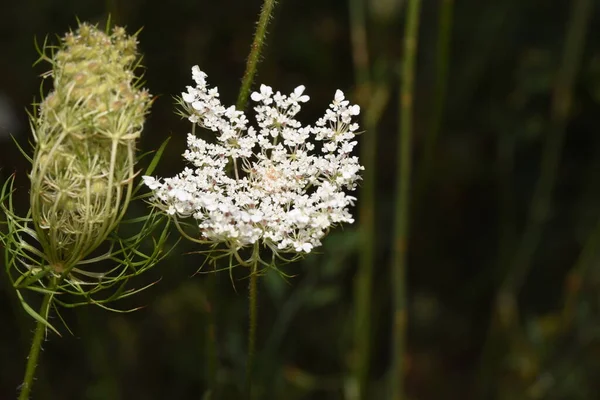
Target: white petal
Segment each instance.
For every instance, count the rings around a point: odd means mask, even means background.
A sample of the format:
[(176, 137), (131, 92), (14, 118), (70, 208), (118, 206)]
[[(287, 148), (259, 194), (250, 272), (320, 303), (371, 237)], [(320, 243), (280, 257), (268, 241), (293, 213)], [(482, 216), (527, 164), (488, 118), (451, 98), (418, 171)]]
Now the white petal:
[(195, 101), (195, 95), (187, 92), (183, 92), (182, 95), (183, 100), (188, 103)]
[(302, 244), (302, 250), (307, 253), (308, 253), (312, 250), (313, 246), (309, 243), (306, 243)]
[(273, 92), (271, 87), (267, 86), (268, 85), (261, 84), (260, 89), (261, 94), (266, 97), (270, 97), (271, 96)]
[(153, 177), (149, 176), (143, 176), (142, 178), (144, 182), (144, 184), (150, 188), (148, 189), (154, 190), (161, 186), (161, 183)]

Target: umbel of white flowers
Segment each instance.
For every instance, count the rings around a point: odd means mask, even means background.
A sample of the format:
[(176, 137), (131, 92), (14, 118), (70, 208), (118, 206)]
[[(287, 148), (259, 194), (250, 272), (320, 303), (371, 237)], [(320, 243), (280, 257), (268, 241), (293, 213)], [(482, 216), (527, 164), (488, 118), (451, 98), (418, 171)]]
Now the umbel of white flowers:
[(192, 123), (216, 133), (216, 140), (212, 144), (188, 133), (188, 148), (182, 156), (192, 165), (174, 177), (162, 179), (144, 176), (145, 183), (154, 193), (154, 203), (176, 219), (192, 217), (201, 231), (199, 241), (214, 244), (224, 244), (233, 251), (261, 242), (275, 253), (308, 253), (321, 244), (321, 240), (332, 226), (343, 222), (352, 223), (353, 219), (348, 210), (356, 198), (346, 194), (344, 190), (354, 190), (362, 168), (357, 157), (351, 155), (359, 126), (351, 120), (361, 112), (359, 106), (350, 104), (339, 89), (325, 114), (312, 126), (303, 126), (295, 117), (309, 97), (304, 94), (304, 86), (299, 86), (289, 95), (274, 93), (271, 87), (261, 85), (260, 92), (252, 93), (258, 129), (250, 126), (244, 113), (233, 106), (226, 108), (220, 102), (218, 88), (208, 88), (205, 74), (195, 65), (191, 72), (196, 85), (182, 94), (183, 113)]

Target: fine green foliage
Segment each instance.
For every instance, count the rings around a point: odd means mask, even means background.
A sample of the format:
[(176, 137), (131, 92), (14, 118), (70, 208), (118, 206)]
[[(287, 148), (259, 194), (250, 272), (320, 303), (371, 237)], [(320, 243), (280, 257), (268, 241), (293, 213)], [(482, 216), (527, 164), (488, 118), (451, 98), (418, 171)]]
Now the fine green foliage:
[[(168, 236), (168, 224), (159, 213), (153, 211), (142, 217), (124, 219), (129, 202), (147, 195), (135, 195), (141, 186), (134, 186), (136, 156), (135, 149), (152, 98), (141, 86), (141, 80), (133, 72), (139, 65), (136, 37), (127, 35), (122, 28), (115, 27), (110, 35), (84, 22), (76, 32), (69, 32), (57, 47), (44, 44), (40, 59), (51, 63), (51, 70), (44, 76), (53, 78), (53, 89), (30, 116), (35, 145), (32, 157), (26, 156), (31, 163), (30, 209), (24, 217), (20, 217), (13, 201), (15, 177), (11, 176), (3, 185), (0, 194), (1, 208), (6, 217), (6, 231), (0, 234), (0, 241), (5, 249), (4, 258), (6, 272), (26, 312), (32, 317), (57, 333), (57, 329), (48, 322), (48, 307), (42, 315), (29, 306), (22, 292), (28, 290), (51, 296), (50, 306), (74, 307), (91, 303), (109, 309), (106, 303), (134, 295), (145, 288), (127, 289), (126, 284), (129, 279), (144, 272), (165, 256), (163, 248)], [(145, 173), (153, 172), (164, 149), (163, 144)], [(136, 232), (128, 235), (121, 234), (124, 230)]]
[[(135, 150), (151, 101), (150, 93), (141, 87), (141, 79), (133, 72), (139, 65), (136, 36), (127, 36), (123, 28), (115, 27), (110, 34), (85, 23), (80, 23), (78, 31), (67, 33), (58, 46), (51, 46), (44, 42), (39, 61), (48, 61), (52, 69), (42, 76), (53, 80), (53, 90), (37, 105), (29, 117), (34, 142), (32, 158), (19, 146), (20, 151), (31, 164), (29, 209), (24, 217), (19, 216), (13, 200), (15, 177), (11, 176), (3, 185), (0, 194), (0, 206), (6, 217), (6, 232), (0, 232), (0, 243), (4, 248), (4, 263), (8, 277), (24, 310), (36, 321), (35, 334), (30, 349), (19, 399), (28, 400), (34, 380), (41, 347), (47, 328), (59, 335), (57, 328), (48, 321), (53, 308), (66, 327), (57, 306), (70, 307), (92, 304), (114, 311), (107, 303), (134, 295), (151, 285), (135, 289), (126, 288), (127, 280), (144, 272), (165, 256), (163, 248), (168, 236), (168, 225), (159, 213), (153, 211), (142, 217), (124, 220), (128, 206), (138, 190), (134, 186), (136, 157)], [(25, 290), (44, 294), (39, 312), (32, 308), (23, 294)], [(163, 150), (163, 145), (148, 169), (153, 171)], [(120, 234), (123, 230), (134, 224), (133, 235)], [(158, 236), (147, 243), (156, 230), (160, 232)]]

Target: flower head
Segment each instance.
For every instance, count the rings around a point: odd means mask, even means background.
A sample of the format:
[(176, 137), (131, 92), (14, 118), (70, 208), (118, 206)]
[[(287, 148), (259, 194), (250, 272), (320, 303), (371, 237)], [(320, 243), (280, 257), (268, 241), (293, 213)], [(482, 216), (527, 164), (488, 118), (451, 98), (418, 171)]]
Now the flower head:
[(182, 96), (185, 114), (192, 123), (215, 132), (215, 140), (210, 143), (190, 133), (187, 140), (188, 148), (183, 155), (190, 165), (174, 177), (162, 179), (146, 176), (145, 183), (154, 193), (155, 204), (176, 218), (193, 218), (200, 230), (201, 240), (212, 243), (223, 243), (233, 250), (261, 242), (275, 252), (308, 253), (321, 244), (321, 240), (332, 226), (343, 222), (353, 223), (349, 208), (356, 199), (345, 192), (355, 190), (362, 168), (357, 157), (351, 155), (358, 126), (351, 120), (361, 112), (358, 106), (349, 104), (341, 91), (337, 91), (333, 102), (314, 126), (304, 126), (296, 118), (302, 104), (310, 100), (300, 85), (288, 96), (264, 85), (250, 96), (255, 105), (257, 128), (250, 126), (246, 115), (232, 106), (226, 107), (221, 104), (218, 89), (209, 87), (206, 81), (206, 74), (194, 66), (191, 74), (197, 86), (189, 86)]
[(93, 251), (115, 227), (127, 205), (134, 178), (135, 144), (140, 135), (150, 102), (150, 96), (147, 91), (138, 87), (134, 71), (137, 54), (137, 41), (135, 36), (128, 36), (122, 28), (116, 26), (110, 35), (83, 22), (76, 32), (68, 33), (51, 59), (52, 69), (48, 75), (53, 78), (54, 89), (40, 104), (39, 116), (32, 121), (36, 143), (31, 175), (31, 201), (32, 217), (45, 251), (49, 256), (52, 265), (73, 265)]
[[(153, 213), (138, 219), (134, 235), (127, 237), (118, 234), (117, 229), (135, 192), (134, 185), (136, 156), (135, 150), (151, 100), (149, 93), (140, 87), (140, 78), (134, 72), (139, 62), (136, 37), (127, 35), (123, 28), (116, 27), (109, 33), (82, 22), (76, 32), (66, 33), (59, 46), (52, 46), (50, 54), (42, 54), (42, 59), (50, 62), (51, 70), (44, 75), (52, 79), (53, 89), (41, 102), (30, 119), (35, 143), (30, 175), (30, 209), (26, 217), (18, 216), (12, 202), (13, 178), (8, 179), (0, 190), (0, 208), (6, 215), (7, 234), (0, 230), (0, 246), (6, 251), (8, 276), (17, 291), (29, 289), (52, 294), (54, 304), (64, 305), (67, 299), (57, 295), (64, 293), (85, 297), (82, 301), (69, 303), (70, 306), (92, 303), (103, 304), (134, 293), (123, 286), (127, 280), (156, 264), (162, 256), (161, 248), (166, 241), (166, 230), (154, 244), (152, 253), (146, 254), (138, 247), (160, 223), (161, 216)], [(35, 318), (52, 328), (42, 315)], [(116, 291), (109, 295), (102, 291), (116, 287)], [(107, 261), (111, 268), (104, 268)]]

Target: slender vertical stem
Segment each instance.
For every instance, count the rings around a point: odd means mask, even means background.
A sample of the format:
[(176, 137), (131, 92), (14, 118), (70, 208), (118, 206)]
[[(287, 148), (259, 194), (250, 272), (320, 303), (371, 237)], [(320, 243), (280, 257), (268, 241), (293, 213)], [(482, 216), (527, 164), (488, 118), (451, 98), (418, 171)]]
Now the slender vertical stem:
[(592, 9), (592, 0), (574, 0), (572, 4), (572, 12), (568, 26), (562, 62), (559, 68), (554, 89), (550, 119), (552, 124), (546, 140), (542, 155), (540, 175), (536, 184), (530, 206), (528, 222), (516, 253), (514, 261), (508, 274), (500, 289), (499, 299), (503, 300), (498, 304), (517, 304), (514, 300), (528, 275), (533, 263), (533, 257), (540, 241), (544, 225), (547, 220), (556, 179), (556, 174), (561, 156), (565, 135), (567, 121), (573, 96), (572, 92), (575, 78), (581, 61), (585, 37)]
[[(29, 398), (34, 379), (42, 344), (46, 331), (46, 325), (41, 321), (37, 321), (33, 339), (28, 356), (24, 379), (19, 396), (18, 400), (28, 400)], [(47, 318), (51, 304), (52, 294), (46, 293), (43, 298), (39, 313), (43, 318)]]
[(253, 398), (252, 386), (254, 366), (255, 356), (255, 347), (257, 324), (257, 280), (258, 276), (257, 272), (258, 262), (255, 258), (252, 264), (249, 285), (249, 324), (248, 347), (248, 352), (246, 376), (246, 392), (248, 400)]
[(389, 89), (385, 84), (371, 90), (369, 105), (363, 119), (366, 132), (363, 138), (361, 153), (361, 159), (365, 168), (359, 206), (360, 236), (360, 246), (358, 270), (355, 279), (355, 342), (356, 350), (353, 368), (355, 382), (357, 386), (357, 393), (358, 399), (368, 399), (368, 381), (371, 357), (371, 332), (373, 308), (372, 306), (373, 278), (376, 254), (376, 185), (376, 138), (378, 122), (389, 101)]
[(392, 400), (400, 400), (405, 398), (404, 389), (404, 373), (407, 314), (406, 272), (407, 268), (407, 255), (409, 236), (410, 195), (412, 167), (412, 142), (413, 126), (412, 122), (414, 89), (415, 69), (417, 54), (419, 19), (421, 0), (409, 0), (407, 6), (403, 57), (401, 73), (400, 100), (400, 111), (398, 153), (399, 159), (397, 177), (397, 193), (396, 197), (398, 206), (395, 214), (393, 260), (392, 269), (393, 291), (393, 346)]
[(440, 0), (439, 10), (436, 61), (434, 100), (431, 124), (426, 132), (424, 143), (423, 156), (419, 164), (418, 173), (418, 177), (416, 181), (415, 195), (416, 205), (420, 204), (420, 200), (423, 196), (430, 179), (433, 168), (434, 160), (434, 156), (437, 145), (439, 135), (443, 121), (446, 100), (450, 47), (452, 31), (454, 0)]
[(276, 0), (264, 0), (251, 49), (247, 62), (246, 69), (242, 80), (242, 84), (237, 101), (236, 106), (238, 110), (242, 110), (245, 108), (250, 92), (259, 59), (266, 35), (267, 26), (271, 17)]
[[(236, 105), (237, 110), (244, 110), (247, 103), (265, 39), (267, 30), (267, 26), (272, 15), (276, 0), (264, 0), (257, 25), (257, 27), (251, 47)], [(249, 287), (249, 323), (248, 352), (246, 376), (246, 394), (248, 399), (253, 399), (252, 386), (255, 352), (255, 344), (257, 324), (257, 286), (258, 248), (255, 246), (251, 268)], [(235, 172), (237, 178), (237, 166), (235, 166)]]
[[(375, 197), (376, 143), (376, 122), (370, 126), (365, 125), (366, 133), (363, 137), (361, 148), (361, 159), (365, 168), (361, 190), (361, 200), (359, 204), (360, 246), (358, 271), (355, 277), (355, 294), (354, 299), (355, 307), (355, 355), (352, 367), (357, 391), (358, 399), (366, 399), (370, 359), (371, 325), (371, 300), (374, 258), (375, 230)], [(370, 81), (369, 60), (367, 41), (365, 6), (364, 0), (349, 0), (350, 26), (356, 90), (358, 101), (363, 108), (370, 105), (362, 102), (372, 95), (372, 82)]]

